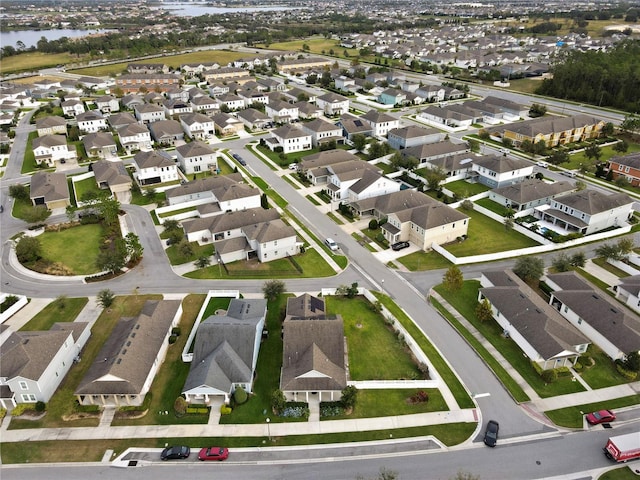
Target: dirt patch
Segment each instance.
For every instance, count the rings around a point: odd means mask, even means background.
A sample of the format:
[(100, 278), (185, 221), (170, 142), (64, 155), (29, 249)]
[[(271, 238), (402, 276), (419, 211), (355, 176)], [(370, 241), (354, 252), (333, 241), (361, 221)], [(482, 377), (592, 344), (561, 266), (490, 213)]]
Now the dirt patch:
[(64, 415), (62, 418), (63, 421), (71, 421), (90, 418), (100, 418), (101, 414), (100, 412), (78, 412), (68, 415)]
[(143, 418), (148, 413), (148, 409), (143, 411), (138, 410), (130, 411), (117, 411), (114, 418), (119, 419), (134, 419)]

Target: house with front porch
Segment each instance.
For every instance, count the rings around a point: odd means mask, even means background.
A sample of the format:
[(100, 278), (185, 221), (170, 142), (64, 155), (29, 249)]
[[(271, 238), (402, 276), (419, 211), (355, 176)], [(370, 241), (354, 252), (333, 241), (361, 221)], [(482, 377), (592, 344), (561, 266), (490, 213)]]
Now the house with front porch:
[(405, 189), (392, 193), (358, 200), (348, 204), (359, 217), (372, 216), (379, 220), (387, 217), (391, 214), (400, 211), (430, 204), (434, 200), (426, 194), (412, 189)]
[[(366, 176), (367, 178), (366, 183), (373, 180), (380, 185), (380, 188), (384, 190), (394, 188), (390, 183), (394, 183), (399, 190), (399, 184), (393, 181), (380, 179), (382, 170), (378, 167), (359, 159), (350, 161), (333, 164), (326, 167), (328, 171), (328, 177), (326, 193), (331, 197), (332, 201), (347, 201), (349, 198), (349, 189)], [(370, 172), (369, 176), (366, 172)]]
[(253, 130), (263, 130), (267, 128), (272, 124), (272, 120), (270, 117), (258, 110), (253, 108), (248, 108), (238, 112), (237, 117), (248, 129)]
[(534, 178), (523, 180), (521, 183), (516, 183), (503, 187), (494, 189), (489, 192), (489, 199), (499, 204), (512, 209), (516, 212), (532, 209), (539, 206), (548, 204), (555, 198), (569, 193), (574, 191), (576, 187), (568, 181), (547, 182)]
[(280, 147), (285, 154), (313, 149), (311, 134), (301, 128), (298, 128), (289, 124), (286, 124), (272, 131), (272, 137), (265, 139), (265, 145), (273, 151)]
[(85, 135), (82, 139), (86, 154), (90, 157), (105, 159), (117, 158), (117, 144), (111, 133), (105, 132), (98, 132), (96, 133), (92, 133)]
[(285, 317), (282, 325), (283, 347), (283, 358), (280, 379), (280, 388), (289, 401), (309, 402), (311, 394), (319, 401), (338, 401), (341, 397), (341, 392), (347, 385), (346, 343), (344, 333), (343, 318), (339, 315), (327, 315), (323, 299), (307, 294), (288, 299)]
[(160, 120), (149, 124), (149, 130), (154, 141), (161, 145), (174, 145), (178, 142), (184, 141), (184, 136), (185, 134), (181, 124), (175, 120)]
[(224, 137), (236, 135), (240, 132), (244, 132), (244, 124), (234, 116), (224, 112), (219, 112), (211, 116), (214, 122), (215, 128), (216, 133)]
[(470, 181), (477, 182), (492, 188), (499, 188), (521, 182), (533, 176), (533, 164), (526, 160), (514, 157), (499, 155), (486, 155), (474, 158), (470, 175)]
[(296, 105), (279, 100), (271, 100), (265, 107), (265, 113), (274, 123), (288, 123), (297, 121), (299, 118), (299, 111)]
[(190, 242), (197, 241), (201, 243), (209, 243), (220, 240), (243, 237), (242, 228), (249, 225), (272, 221), (278, 219), (279, 215), (276, 209), (265, 209), (261, 208), (251, 208), (210, 216), (183, 221), (182, 225), (185, 235)]
[(48, 210), (63, 209), (70, 205), (70, 194), (65, 173), (45, 172), (37, 172), (31, 176), (30, 191), (30, 198), (34, 206), (44, 205)]
[(84, 133), (94, 133), (108, 128), (107, 124), (106, 119), (100, 111), (96, 110), (91, 110), (82, 113), (76, 116), (76, 118), (80, 131)]
[(75, 145), (68, 145), (66, 135), (55, 134), (57, 135), (46, 135), (32, 139), (32, 145), (34, 157), (37, 164), (49, 167), (55, 167), (56, 162), (77, 160), (77, 153)]
[(546, 370), (561, 367), (572, 367), (578, 361), (578, 357), (587, 351), (590, 340), (575, 327), (565, 320), (560, 314), (529, 286), (510, 270), (483, 272), (481, 276), (481, 286), (478, 293), (478, 301), (482, 302), (486, 299), (490, 304), (493, 317), (503, 330), (503, 335), (512, 338), (529, 360), (536, 363), (541, 369)]
[(120, 107), (119, 101), (116, 97), (109, 95), (103, 95), (94, 100), (94, 103), (99, 111), (104, 114), (108, 114), (119, 111)]
[(75, 117), (85, 111), (84, 103), (82, 101), (75, 99), (70, 99), (65, 101), (61, 102), (61, 106), (63, 111), (63, 114), (68, 117)]
[(619, 302), (600, 290), (575, 272), (574, 271), (546, 275), (543, 280), (551, 290), (549, 304), (555, 309), (568, 321), (603, 351), (613, 360), (624, 359), (630, 352), (640, 352), (640, 317)]
[(181, 145), (176, 148), (177, 159), (183, 171), (187, 175), (206, 171), (213, 172), (217, 171), (218, 159), (218, 151), (207, 144), (200, 141), (195, 141)]
[(596, 190), (587, 189), (573, 193), (560, 196), (553, 199), (550, 204), (536, 207), (533, 214), (537, 218), (569, 233), (574, 232), (587, 235), (610, 228), (622, 227), (628, 224), (628, 220), (633, 213), (634, 200), (624, 193), (613, 193), (609, 194)]
[(238, 95), (231, 93), (227, 93), (216, 96), (216, 98), (220, 106), (226, 106), (230, 111), (239, 110), (245, 108), (245, 99)]
[(191, 99), (190, 103), (194, 112), (206, 114), (210, 114), (219, 111), (221, 105), (215, 100), (206, 94), (202, 96), (198, 96)]
[(140, 151), (133, 158), (136, 169), (135, 178), (141, 186), (148, 186), (161, 183), (180, 181), (177, 165), (165, 151), (152, 151), (144, 152)]
[(253, 390), (253, 383), (260, 345), (267, 312), (267, 302), (263, 299), (232, 299), (225, 313), (218, 312), (201, 321), (198, 326), (194, 345), (192, 362), (182, 392), (188, 403), (193, 403), (210, 405), (213, 400), (220, 399), (227, 405), (231, 396), (239, 386), (250, 394)]
[(157, 372), (165, 358), (172, 329), (177, 326), (182, 315), (181, 300), (147, 300), (144, 305), (140, 314), (136, 317), (121, 317), (80, 382), (74, 394), (79, 405), (120, 406), (141, 406)]
[(135, 151), (144, 150), (151, 150), (152, 148), (151, 134), (148, 128), (145, 124), (133, 123), (123, 127), (118, 130), (118, 135), (122, 146), (128, 154), (130, 154)]
[(344, 162), (357, 161), (361, 161), (359, 157), (349, 151), (341, 149), (336, 149), (332, 150), (328, 150), (304, 156), (298, 166), (298, 171), (304, 174), (315, 186), (323, 183), (327, 183), (331, 173), (328, 169), (329, 166)]
[(91, 168), (93, 172), (98, 188), (105, 190), (109, 190), (111, 194), (122, 203), (129, 203), (131, 197), (130, 192), (133, 182), (122, 161), (118, 160), (114, 161), (106, 160), (100, 160), (91, 164)]
[(91, 333), (90, 324), (86, 322), (56, 322), (47, 331), (21, 331), (11, 332), (1, 345), (0, 354), (0, 403), (5, 408), (24, 403), (48, 402), (78, 358)]
[(344, 144), (344, 138), (342, 135), (342, 129), (334, 124), (322, 119), (318, 118), (302, 124), (302, 129), (309, 133), (311, 136), (313, 148), (317, 148), (328, 143), (333, 142), (337, 145)]
[(180, 116), (180, 123), (189, 138), (204, 141), (212, 138), (215, 134), (215, 125), (213, 120), (209, 117), (201, 113), (191, 113)]

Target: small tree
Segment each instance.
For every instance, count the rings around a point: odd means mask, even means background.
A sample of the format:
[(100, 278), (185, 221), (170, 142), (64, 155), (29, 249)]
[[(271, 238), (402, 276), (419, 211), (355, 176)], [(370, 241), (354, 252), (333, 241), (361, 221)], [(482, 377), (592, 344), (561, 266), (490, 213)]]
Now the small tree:
[(477, 307), (476, 305), (475, 313), (477, 317), (481, 322), (485, 322), (490, 320), (493, 318), (493, 314), (490, 303), (487, 298), (484, 298), (482, 302), (478, 302)]
[(531, 283), (538, 282), (544, 271), (544, 262), (541, 258), (535, 257), (522, 257), (517, 260), (513, 269), (514, 273), (520, 277), (524, 282)]
[(25, 185), (21, 184), (16, 184), (9, 187), (9, 195), (13, 198), (17, 200), (28, 201), (30, 200), (29, 189)]
[(41, 241), (36, 237), (22, 236), (16, 245), (15, 250), (16, 255), (21, 264), (34, 262), (40, 259), (42, 250)]
[(473, 202), (467, 199), (466, 199), (461, 203), (460, 207), (464, 210), (467, 211), (471, 211), (474, 209), (474, 205)]
[(461, 270), (455, 264), (446, 271), (443, 277), (443, 284), (447, 290), (454, 292), (459, 291), (462, 287), (464, 279)]
[(187, 408), (187, 403), (184, 397), (180, 396), (178, 397), (177, 397), (174, 403), (174, 410), (177, 417), (180, 417), (186, 414)]
[(126, 257), (127, 253), (126, 246), (124, 239), (118, 238), (112, 242), (111, 246), (100, 251), (96, 260), (96, 265), (100, 270), (115, 273), (121, 270), (126, 263)]
[(205, 268), (209, 266), (211, 264), (211, 260), (209, 256), (200, 256), (195, 262), (195, 266), (198, 268)]
[(599, 160), (602, 155), (601, 147), (594, 142), (592, 142), (586, 147), (584, 151), (584, 155), (589, 159), (591, 160), (595, 159), (595, 161), (599, 161)]
[(529, 112), (529, 116), (533, 118), (540, 117), (545, 115), (547, 111), (547, 107), (541, 104), (535, 103), (533, 103), (530, 108)]
[(26, 209), (23, 213), (23, 218), (27, 223), (36, 224), (44, 221), (51, 215), (51, 211), (44, 206), (39, 205), (37, 206), (32, 206)]
[(141, 244), (138, 236), (132, 232), (129, 232), (125, 238), (125, 243), (127, 251), (128, 256), (130, 261), (135, 263), (142, 258), (143, 251), (143, 247)]
[(380, 227), (379, 226), (377, 219), (371, 219), (369, 222), (369, 229), (372, 230), (376, 230)]
[(178, 243), (177, 248), (179, 255), (185, 258), (188, 257), (192, 256), (194, 252), (193, 249), (191, 242), (189, 242), (187, 238), (184, 238)]
[(365, 149), (367, 141), (366, 136), (361, 134), (354, 134), (352, 137), (352, 141), (354, 145), (354, 147), (358, 152), (362, 152)]
[(504, 224), (505, 230), (510, 231), (513, 229), (514, 225), (514, 219), (511, 217), (506, 216), (504, 220)]
[(586, 262), (586, 256), (584, 252), (580, 251), (581, 252), (577, 252), (571, 256), (570, 261), (571, 265), (574, 267), (579, 267), (581, 268), (585, 266)]
[(277, 389), (272, 392), (271, 398), (271, 406), (273, 411), (277, 413), (281, 412), (285, 408), (286, 404), (286, 398), (284, 394), (281, 389)]
[(237, 405), (240, 405), (246, 402), (248, 398), (247, 392), (240, 386), (238, 386), (235, 390), (233, 396), (234, 400)]
[(587, 188), (587, 186), (585, 182), (581, 180), (577, 180), (575, 184), (575, 187), (577, 191), (581, 191)]
[(268, 301), (272, 301), (276, 299), (280, 295), (286, 291), (286, 287), (285, 283), (281, 280), (274, 279), (272, 280), (266, 281), (263, 285), (262, 289), (264, 296)]
[(621, 140), (614, 145), (613, 145), (612, 149), (617, 152), (620, 153), (625, 153), (629, 150), (629, 145), (625, 140)]
[(351, 410), (355, 407), (357, 400), (358, 391), (356, 387), (352, 385), (349, 385), (342, 390), (341, 395), (341, 402), (345, 410)]
[(560, 254), (552, 259), (552, 267), (558, 272), (566, 272), (570, 270), (572, 266), (570, 258), (564, 253), (560, 253)]
[(430, 190), (438, 190), (441, 183), (446, 177), (446, 173), (443, 169), (439, 168), (427, 168), (424, 175), (426, 180), (427, 180), (427, 184)]
[(115, 295), (110, 289), (104, 289), (99, 291), (97, 297), (97, 301), (98, 305), (102, 307), (103, 309), (108, 308), (112, 305), (115, 299)]

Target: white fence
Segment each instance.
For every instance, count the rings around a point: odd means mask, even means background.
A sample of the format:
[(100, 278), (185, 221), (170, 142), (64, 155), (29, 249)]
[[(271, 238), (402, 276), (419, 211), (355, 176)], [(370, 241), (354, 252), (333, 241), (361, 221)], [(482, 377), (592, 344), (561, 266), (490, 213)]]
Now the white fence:
[(211, 298), (217, 298), (221, 297), (230, 298), (239, 298), (241, 293), (237, 290), (210, 290), (208, 293), (195, 321), (182, 353), (182, 361), (189, 364), (193, 359), (193, 353), (189, 352), (195, 338), (199, 324), (203, 320), (203, 316), (210, 302)]
[(611, 259), (607, 259), (607, 262), (612, 265), (630, 275), (636, 275), (640, 274), (640, 270), (637, 269), (627, 263), (624, 262)]
[(0, 324), (4, 323), (7, 320), (28, 303), (27, 297), (23, 295), (16, 295), (6, 294), (2, 293), (4, 294), (0, 294), (0, 304), (4, 302), (8, 297), (13, 296), (18, 297), (18, 301), (6, 310), (0, 314)]

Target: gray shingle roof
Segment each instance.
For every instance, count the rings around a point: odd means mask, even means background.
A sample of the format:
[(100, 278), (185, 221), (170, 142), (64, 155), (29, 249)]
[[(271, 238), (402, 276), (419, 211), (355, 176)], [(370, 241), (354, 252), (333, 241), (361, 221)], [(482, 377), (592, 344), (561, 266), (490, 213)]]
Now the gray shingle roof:
[(623, 193), (618, 193), (606, 194), (597, 190), (586, 189), (578, 192), (560, 197), (555, 199), (557, 202), (579, 211), (592, 215), (610, 210), (615, 208), (633, 203), (633, 200), (627, 195)]
[(206, 230), (214, 233), (232, 230), (250, 225), (274, 220), (280, 217), (276, 209), (263, 209), (259, 207), (240, 211), (229, 212), (224, 214), (211, 217), (201, 218), (183, 222), (183, 228), (186, 233), (195, 232)]
[(488, 170), (499, 173), (503, 173), (521, 169), (531, 167), (531, 163), (523, 159), (499, 155), (487, 155), (480, 157), (473, 158), (473, 163), (477, 165), (485, 168)]
[(31, 177), (30, 194), (30, 199), (44, 198), (45, 202), (67, 199), (70, 197), (66, 176), (64, 173), (42, 172), (37, 172)]
[(570, 182), (564, 181), (549, 183), (536, 179), (527, 179), (522, 182), (499, 188), (493, 190), (494, 193), (499, 195), (512, 201), (521, 204), (558, 195), (562, 193), (566, 193), (574, 190), (575, 188)]

